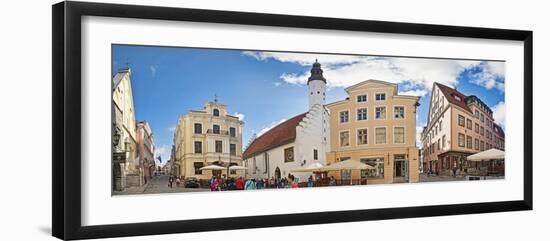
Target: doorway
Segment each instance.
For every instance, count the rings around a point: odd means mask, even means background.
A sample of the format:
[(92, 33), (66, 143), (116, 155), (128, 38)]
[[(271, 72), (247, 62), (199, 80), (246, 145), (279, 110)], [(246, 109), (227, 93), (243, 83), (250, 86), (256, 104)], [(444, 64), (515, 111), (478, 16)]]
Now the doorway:
[(276, 167), (275, 172), (275, 177), (276, 179), (280, 179), (281, 177), (281, 173), (279, 167)]

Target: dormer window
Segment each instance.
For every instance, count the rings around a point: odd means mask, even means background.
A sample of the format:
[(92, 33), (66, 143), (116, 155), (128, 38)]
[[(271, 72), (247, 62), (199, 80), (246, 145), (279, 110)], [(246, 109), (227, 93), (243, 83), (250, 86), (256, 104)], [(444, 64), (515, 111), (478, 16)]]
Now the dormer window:
[(460, 97), (460, 96), (455, 95), (455, 97), (454, 95), (455, 100), (460, 101), (462, 101)]
[(219, 110), (218, 109), (214, 109), (213, 112), (213, 116), (219, 116)]

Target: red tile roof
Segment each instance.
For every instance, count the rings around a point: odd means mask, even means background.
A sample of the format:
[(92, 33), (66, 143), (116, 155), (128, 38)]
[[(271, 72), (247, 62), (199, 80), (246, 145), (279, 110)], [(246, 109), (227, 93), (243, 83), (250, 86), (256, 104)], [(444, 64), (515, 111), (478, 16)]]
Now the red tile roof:
[[(462, 108), (466, 111), (471, 113), (472, 112), (470, 108), (468, 106), (466, 102), (466, 100), (467, 96), (452, 88), (442, 84), (435, 82), (434, 84), (438, 86), (441, 90), (444, 95), (449, 102)], [(460, 100), (456, 99), (457, 96)]]
[(243, 158), (246, 159), (250, 157), (258, 154), (265, 151), (282, 145), (287, 144), (295, 140), (296, 136), (296, 127), (305, 116), (307, 112), (296, 116), (274, 127), (265, 133), (254, 140), (246, 149), (243, 154)]

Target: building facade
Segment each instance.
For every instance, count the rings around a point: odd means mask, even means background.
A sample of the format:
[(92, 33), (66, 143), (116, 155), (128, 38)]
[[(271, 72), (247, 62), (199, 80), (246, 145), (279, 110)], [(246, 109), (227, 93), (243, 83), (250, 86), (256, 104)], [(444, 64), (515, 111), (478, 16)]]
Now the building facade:
[(136, 138), (136, 124), (133, 100), (131, 78), (131, 71), (129, 67), (125, 67), (118, 70), (112, 80), (112, 137), (113, 143), (112, 164), (113, 186), (113, 190), (121, 190), (129, 186), (136, 186), (140, 185), (139, 163), (137, 159), (138, 152)]
[(154, 155), (155, 151), (155, 147), (154, 143), (153, 134), (148, 122), (144, 121), (137, 122), (137, 128), (136, 133), (137, 141), (138, 159), (141, 177), (140, 179), (142, 184), (146, 184), (150, 180), (151, 180), (155, 172), (155, 157)]
[[(247, 168), (247, 178), (283, 178), (288, 176), (293, 170), (316, 162), (325, 165), (326, 152), (330, 150), (330, 145), (329, 132), (330, 134), (329, 111), (325, 108), (326, 94), (326, 80), (323, 76), (323, 72), (320, 65), (317, 61), (312, 65), (311, 74), (307, 82), (308, 88), (308, 111), (293, 117), (282, 123), (272, 128), (262, 135), (254, 139), (245, 150), (243, 154), (244, 162)], [(291, 173), (300, 181), (306, 180), (312, 173)]]
[[(179, 117), (174, 134), (172, 156), (172, 175), (187, 177), (195, 177), (203, 180), (208, 179), (214, 175), (219, 176), (223, 174), (227, 175), (226, 170), (217, 171), (207, 170), (200, 170), (202, 167), (213, 164), (221, 166), (236, 165), (242, 166), (242, 129), (244, 122), (237, 117), (229, 114), (227, 110), (226, 105), (216, 100), (206, 103), (202, 111), (191, 111), (183, 116)], [(240, 170), (230, 171), (230, 176), (244, 176), (244, 171)]]
[(419, 176), (419, 152), (416, 143), (416, 110), (420, 97), (399, 95), (397, 84), (374, 80), (367, 80), (344, 89), (350, 97), (327, 105), (331, 113), (330, 126), (331, 151), (326, 153), (328, 163), (333, 163), (350, 159), (359, 161), (377, 168), (374, 170), (359, 170), (328, 173), (338, 179), (346, 180), (353, 179), (367, 179), (369, 184), (378, 183), (418, 182)]
[(492, 110), (479, 98), (473, 95), (467, 96), (455, 89), (439, 83), (434, 83), (432, 90), (428, 115), (427, 124), (423, 129), (421, 136), (423, 157), (423, 170), (442, 175), (450, 175), (453, 169), (458, 169), (458, 171), (466, 171), (467, 165), (466, 157), (475, 153), (493, 148), (504, 150), (505, 145), (504, 130), (494, 121)]

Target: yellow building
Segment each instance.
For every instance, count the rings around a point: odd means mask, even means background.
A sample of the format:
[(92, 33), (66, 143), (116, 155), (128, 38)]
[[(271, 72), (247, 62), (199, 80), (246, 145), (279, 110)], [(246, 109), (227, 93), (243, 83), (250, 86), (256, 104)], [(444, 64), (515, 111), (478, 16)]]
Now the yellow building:
[(416, 109), (420, 97), (399, 95), (397, 84), (374, 80), (368, 80), (344, 89), (350, 97), (327, 105), (330, 111), (331, 143), (330, 152), (327, 152), (327, 162), (332, 163), (349, 159), (358, 160), (374, 167), (374, 170), (360, 170), (336, 172), (330, 172), (328, 176), (333, 176), (337, 179), (348, 180), (352, 177), (353, 181), (366, 178), (368, 184), (379, 183), (414, 182), (418, 182), (419, 153), (416, 144)]
[[(215, 100), (207, 103), (201, 111), (191, 111), (187, 114), (179, 118), (177, 124), (174, 135), (174, 140), (173, 163), (175, 172), (174, 175), (188, 177), (195, 177), (199, 179), (208, 179), (213, 175), (227, 175), (227, 169), (218, 171), (212, 170), (199, 170), (203, 167), (210, 165), (215, 165), (226, 167), (229, 165), (237, 165), (242, 166), (242, 129), (243, 123), (238, 117), (230, 115), (227, 110), (226, 105)], [(244, 176), (244, 170), (231, 170), (229, 176)]]

